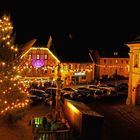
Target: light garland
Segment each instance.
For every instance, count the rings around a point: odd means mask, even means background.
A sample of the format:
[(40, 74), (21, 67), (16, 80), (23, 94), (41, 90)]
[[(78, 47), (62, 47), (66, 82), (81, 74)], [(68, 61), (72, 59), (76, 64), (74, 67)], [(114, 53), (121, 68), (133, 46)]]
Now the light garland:
[(128, 68), (129, 66), (130, 65), (125, 66), (115, 65), (106, 65), (94, 64), (94, 66), (106, 68)]

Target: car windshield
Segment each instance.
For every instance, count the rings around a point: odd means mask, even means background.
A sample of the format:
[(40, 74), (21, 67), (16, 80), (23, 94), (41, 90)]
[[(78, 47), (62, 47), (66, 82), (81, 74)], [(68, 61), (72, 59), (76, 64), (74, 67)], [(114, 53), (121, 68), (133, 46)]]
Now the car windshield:
[(89, 86), (89, 88), (97, 88), (97, 86)]
[(115, 85), (108, 84), (107, 86), (111, 87), (115, 87)]
[(81, 87), (76, 89), (79, 89), (77, 90), (86, 91), (91, 91), (91, 90), (85, 87)]
[(44, 91), (38, 90), (30, 90), (30, 92), (29, 93), (33, 95), (43, 96), (45, 93)]
[(73, 91), (75, 90), (71, 88), (64, 88), (61, 90)]

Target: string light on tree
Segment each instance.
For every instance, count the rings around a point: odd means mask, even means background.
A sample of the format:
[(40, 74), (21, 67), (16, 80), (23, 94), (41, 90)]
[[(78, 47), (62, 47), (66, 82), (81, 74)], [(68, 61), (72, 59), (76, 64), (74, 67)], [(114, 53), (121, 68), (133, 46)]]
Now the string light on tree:
[(23, 108), (27, 106), (29, 102), (29, 100), (27, 98), (27, 94), (24, 89), (26, 89), (25, 86), (26, 85), (21, 84), (18, 80), (14, 78), (9, 76), (10, 77), (4, 76), (6, 77), (2, 77), (3, 79), (0, 84), (0, 91), (2, 94), (0, 98), (0, 115), (4, 114), (11, 111), (12, 110), (20, 110), (18, 109)]
[[(10, 64), (14, 65), (11, 62), (15, 56), (16, 54), (17, 56), (18, 49), (16, 45), (15, 44), (15, 36), (13, 32), (13, 26), (12, 22), (10, 18), (11, 17), (7, 15), (3, 15), (0, 19), (0, 60), (2, 60), (5, 64), (7, 66), (12, 65)], [(6, 66), (5, 68), (7, 68)]]
[(15, 116), (15, 117), (24, 112), (29, 103), (27, 92), (27, 91), (25, 92), (26, 87), (17, 79), (17, 73), (14, 67), (16, 67), (14, 61), (15, 63), (15, 61), (13, 57), (18, 50), (17, 46), (13, 43), (15, 43), (14, 41), (15, 39), (13, 35), (13, 28), (11, 20), (10, 22), (10, 17), (5, 15), (1, 18), (0, 19), (0, 61), (0, 69), (1, 67), (0, 76), (0, 93), (2, 94), (0, 97), (0, 116), (2, 115), (4, 116), (9, 114)]
[(1, 41), (6, 42), (7, 45), (10, 45), (10, 35), (11, 37), (13, 27), (8, 16), (3, 16), (1, 20), (0, 18), (0, 35)]

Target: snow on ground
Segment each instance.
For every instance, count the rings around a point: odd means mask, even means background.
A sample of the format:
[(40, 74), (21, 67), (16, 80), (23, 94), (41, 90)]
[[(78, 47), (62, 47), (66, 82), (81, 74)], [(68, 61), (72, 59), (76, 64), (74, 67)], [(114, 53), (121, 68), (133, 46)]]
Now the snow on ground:
[(12, 125), (4, 123), (3, 120), (0, 120), (0, 140), (33, 140), (33, 138), (32, 129), (30, 125), (29, 127), (29, 121), (32, 117), (33, 116), (43, 116), (47, 115), (50, 111), (50, 110), (49, 106), (46, 105), (42, 103), (42, 104), (34, 106), (30, 106), (26, 114), (22, 119), (17, 122), (15, 123), (17, 124)]

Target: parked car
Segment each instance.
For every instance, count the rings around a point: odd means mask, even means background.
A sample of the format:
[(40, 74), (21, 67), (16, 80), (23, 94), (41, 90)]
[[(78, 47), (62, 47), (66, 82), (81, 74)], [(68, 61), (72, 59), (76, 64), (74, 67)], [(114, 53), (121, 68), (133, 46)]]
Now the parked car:
[(87, 89), (88, 88), (94, 92), (94, 99), (101, 99), (104, 95), (104, 93), (102, 89), (101, 89), (96, 85), (87, 85)]
[(108, 85), (104, 84), (100, 84), (102, 85), (99, 85), (99, 90), (100, 88), (103, 92), (105, 96), (117, 95), (117, 91), (115, 87)]
[(43, 90), (35, 89), (31, 89), (27, 92), (29, 93), (28, 96), (28, 97), (31, 102), (31, 104), (41, 103), (45, 98), (45, 92)]
[(61, 93), (62, 95), (67, 94), (74, 94), (72, 93), (77, 92), (77, 90), (71, 87), (66, 87), (61, 89)]
[(121, 84), (117, 85), (117, 91), (125, 91), (123, 90), (127, 91), (128, 89), (128, 83), (119, 83)]
[(97, 85), (87, 85), (86, 87), (93, 90), (99, 89)]
[(61, 91), (61, 95), (63, 98), (72, 99), (74, 99), (72, 98), (76, 95), (77, 91), (77, 90), (71, 87), (64, 87), (66, 88), (62, 88)]
[(84, 86), (81, 86), (76, 88), (78, 95), (77, 93), (78, 97), (77, 95), (77, 100), (85, 102), (92, 102), (94, 98), (94, 91)]

